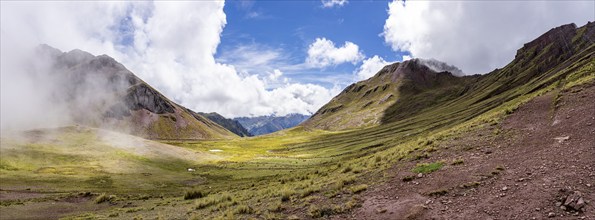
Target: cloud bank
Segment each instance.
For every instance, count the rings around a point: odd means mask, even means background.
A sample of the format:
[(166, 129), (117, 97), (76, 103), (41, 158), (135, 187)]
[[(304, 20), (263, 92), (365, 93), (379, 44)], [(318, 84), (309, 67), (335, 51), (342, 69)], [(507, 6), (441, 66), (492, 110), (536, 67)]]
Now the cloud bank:
[[(288, 83), (285, 81), (272, 90), (266, 85), (272, 81), (279, 81), (283, 76), (281, 71), (273, 69), (262, 77), (249, 72), (240, 72), (233, 66), (218, 62), (214, 57), (220, 42), (221, 34), (226, 24), (226, 16), (223, 10), (224, 1), (172, 2), (53, 2), (3, 2), (1, 11), (2, 75), (2, 106), (12, 106), (11, 99), (5, 96), (16, 96), (14, 92), (7, 89), (4, 85), (13, 82), (9, 80), (16, 74), (14, 65), (19, 54), (43, 42), (66, 52), (77, 48), (91, 53), (95, 55), (106, 54), (116, 59), (141, 78), (175, 101), (193, 110), (209, 112), (216, 111), (228, 117), (297, 113), (307, 114), (315, 111), (333, 97), (338, 91), (311, 84)], [(336, 57), (323, 62), (337, 63), (342, 59)], [(3, 110), (2, 118), (10, 116)], [(346, 45), (347, 51), (354, 46)], [(353, 57), (346, 61), (351, 62)]]
[(591, 1), (503, 1), (395, 1), (389, 4), (388, 18), (385, 23), (383, 35), (385, 42), (391, 46), (394, 51), (409, 51), (413, 57), (422, 58), (433, 58), (459, 67), (467, 74), (486, 73), (496, 68), (502, 67), (513, 59), (516, 52), (523, 44), (535, 38), (552, 28), (568, 23), (574, 22), (580, 26), (595, 18), (594, 12), (595, 2)]

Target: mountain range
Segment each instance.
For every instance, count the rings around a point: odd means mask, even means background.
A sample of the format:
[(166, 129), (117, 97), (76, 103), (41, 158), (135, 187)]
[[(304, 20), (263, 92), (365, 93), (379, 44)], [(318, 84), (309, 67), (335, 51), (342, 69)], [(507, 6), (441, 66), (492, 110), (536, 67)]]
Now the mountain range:
[(251, 134), (256, 135), (262, 135), (272, 133), (277, 131), (294, 127), (298, 125), (310, 117), (310, 116), (299, 114), (289, 114), (285, 116), (270, 116), (248, 117), (239, 117), (234, 119), (244, 126)]

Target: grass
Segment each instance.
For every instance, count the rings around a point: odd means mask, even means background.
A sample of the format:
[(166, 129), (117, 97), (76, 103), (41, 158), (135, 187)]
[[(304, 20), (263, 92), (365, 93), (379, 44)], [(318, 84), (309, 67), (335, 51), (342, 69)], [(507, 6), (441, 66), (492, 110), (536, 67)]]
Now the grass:
[(428, 196), (432, 196), (436, 197), (441, 196), (448, 194), (448, 190), (446, 189), (437, 189), (439, 190), (435, 190), (428, 193)]
[[(199, 219), (254, 218), (261, 216), (272, 219), (309, 218), (325, 217), (350, 210), (360, 205), (362, 193), (382, 181), (386, 170), (404, 160), (428, 160), (443, 140), (453, 139), (476, 129), (496, 125), (532, 98), (556, 89), (552, 83), (564, 78), (563, 88), (593, 82), (593, 62), (588, 59), (578, 59), (587, 55), (578, 53), (577, 63), (555, 72), (545, 72), (538, 78), (500, 93), (492, 92), (513, 83), (500, 82), (511, 77), (503, 77), (510, 68), (506, 68), (493, 76), (484, 76), (490, 83), (476, 83), (473, 90), (481, 92), (458, 97), (445, 97), (445, 102), (437, 102), (425, 94), (416, 98), (431, 101), (434, 108), (423, 109), (394, 122), (361, 129), (342, 131), (327, 131), (300, 127), (261, 137), (200, 141), (165, 141), (161, 143), (130, 138), (116, 138), (92, 129), (83, 128), (57, 131), (41, 131), (41, 138), (10, 139), (2, 136), (0, 152), (0, 188), (9, 189), (25, 186), (38, 193), (46, 193), (50, 199), (60, 201), (61, 193), (91, 192), (102, 200), (101, 205), (94, 204), (92, 216), (102, 219), (117, 212), (117, 218), (132, 219), (138, 216), (165, 216), (182, 219), (194, 216)], [(3, 201), (0, 212), (24, 214), (15, 210), (20, 207), (35, 208), (42, 213), (40, 200), (22, 200), (22, 206)], [(430, 173), (441, 169), (447, 162), (419, 163), (411, 170), (416, 173)], [(130, 213), (120, 208), (129, 202), (139, 206)], [(108, 195), (114, 195), (118, 206), (106, 206)], [(286, 210), (306, 210), (293, 217)], [(449, 193), (438, 190), (427, 193), (437, 196)], [(464, 164), (463, 160), (454, 160), (451, 165)], [(406, 176), (402, 181), (412, 181), (415, 176)], [(463, 188), (476, 187), (475, 183), (470, 183)], [(492, 170), (498, 173), (503, 171), (503, 167)], [(194, 168), (196, 172), (188, 172), (186, 168)], [(378, 111), (370, 105), (368, 111)], [(217, 148), (221, 152), (211, 152)]]
[(366, 190), (367, 190), (368, 186), (367, 184), (361, 184), (350, 188), (351, 193), (356, 194), (360, 193)]
[(459, 187), (465, 189), (471, 188), (474, 188), (479, 186), (482, 184), (479, 182), (471, 182), (463, 184)]
[(412, 172), (417, 173), (421, 173), (426, 174), (434, 172), (442, 168), (445, 165), (441, 162), (436, 162), (432, 163), (420, 163), (415, 166), (412, 170)]
[(186, 193), (184, 195), (184, 200), (189, 200), (201, 198), (205, 197), (208, 194), (204, 192), (199, 190), (192, 190), (190, 191), (186, 191)]
[(101, 204), (101, 203), (114, 201), (116, 200), (116, 196), (114, 195), (108, 195), (104, 193), (103, 193), (96, 197), (94, 201), (97, 204)]
[(462, 159), (457, 159), (455, 160), (450, 164), (455, 166), (458, 165), (462, 165), (464, 164), (464, 160)]

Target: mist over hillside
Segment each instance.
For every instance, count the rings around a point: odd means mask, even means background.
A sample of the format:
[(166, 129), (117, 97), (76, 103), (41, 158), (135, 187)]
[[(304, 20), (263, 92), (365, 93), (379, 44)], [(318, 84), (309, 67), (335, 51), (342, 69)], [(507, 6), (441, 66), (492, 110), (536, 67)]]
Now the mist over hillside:
[(58, 127), (80, 124), (93, 127), (108, 129), (155, 139), (197, 139), (231, 137), (235, 135), (211, 121), (171, 101), (112, 58), (106, 55), (95, 56), (82, 50), (74, 50), (64, 53), (47, 45), (41, 45), (31, 50), (23, 52), (29, 56), (2, 65), (9, 69), (2, 74), (2, 130), (21, 130)]

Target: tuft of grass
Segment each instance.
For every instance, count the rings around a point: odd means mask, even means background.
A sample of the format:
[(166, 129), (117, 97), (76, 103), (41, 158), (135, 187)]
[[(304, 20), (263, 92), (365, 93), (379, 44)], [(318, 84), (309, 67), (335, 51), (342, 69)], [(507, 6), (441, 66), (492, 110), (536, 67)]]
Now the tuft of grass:
[(411, 181), (415, 179), (415, 176), (407, 175), (409, 176), (404, 176), (402, 179), (403, 182), (407, 182)]
[(234, 214), (251, 214), (255, 211), (249, 206), (245, 205), (240, 205), (236, 207), (234, 211)]
[(201, 209), (217, 204), (224, 202), (229, 202), (233, 201), (232, 196), (226, 193), (222, 193), (224, 194), (219, 194), (211, 196), (206, 197), (199, 200), (195, 203), (195, 209), (197, 210)]
[(463, 184), (458, 187), (465, 189), (477, 187), (481, 185), (481, 183), (479, 182), (471, 182), (469, 183)]
[(283, 189), (280, 193), (281, 197), (281, 201), (284, 202), (290, 201), (291, 200), (291, 196), (296, 193), (295, 192), (295, 191), (288, 189)]
[(445, 195), (449, 192), (448, 191), (447, 189), (437, 189), (439, 190), (432, 191), (428, 193), (428, 196), (436, 196), (436, 197)]
[(454, 160), (451, 164), (452, 165), (460, 165), (464, 164), (464, 160), (462, 159), (456, 159), (458, 160)]
[(352, 198), (352, 199), (345, 203), (344, 206), (345, 211), (347, 211), (352, 210), (352, 209), (360, 206), (360, 205), (357, 200), (356, 198)]
[(329, 216), (333, 214), (334, 214), (334, 212), (333, 208), (325, 206), (326, 207), (320, 207), (316, 205), (311, 205), (309, 209), (308, 210), (308, 215), (312, 218), (320, 218), (325, 216)]
[(347, 173), (352, 171), (353, 170), (351, 166), (348, 166), (344, 168), (341, 172), (343, 173)]
[(337, 189), (341, 189), (345, 186), (351, 184), (355, 182), (355, 177), (353, 176), (348, 176), (350, 177), (346, 177), (339, 180), (336, 184)]
[(114, 195), (110, 195), (108, 196), (107, 194), (103, 193), (100, 195), (94, 200), (96, 204), (99, 204), (105, 202), (110, 202), (115, 200), (116, 198), (116, 196)]
[(186, 191), (186, 193), (184, 195), (184, 200), (189, 200), (201, 198), (205, 197), (207, 194), (208, 193), (198, 190), (193, 190), (191, 191)]
[(428, 147), (425, 151), (430, 153), (433, 152), (437, 151), (438, 149), (435, 147)]
[(315, 186), (311, 186), (309, 187), (305, 188), (307, 189), (302, 190), (300, 196), (303, 198), (307, 197), (315, 193), (320, 191), (320, 188)]
[(415, 168), (412, 169), (412, 172), (425, 174), (434, 172), (442, 168), (444, 164), (441, 162), (435, 162), (433, 163), (421, 163), (417, 164)]
[(368, 188), (368, 185), (365, 184), (361, 184), (350, 188), (350, 190), (353, 194), (357, 194), (364, 191)]
[(273, 204), (270, 204), (267, 209), (270, 212), (279, 212), (283, 211), (284, 207), (283, 209), (282, 203), (278, 202), (277, 202)]
[(421, 153), (416, 155), (415, 154), (414, 160), (418, 160), (427, 159), (431, 156), (427, 153)]

